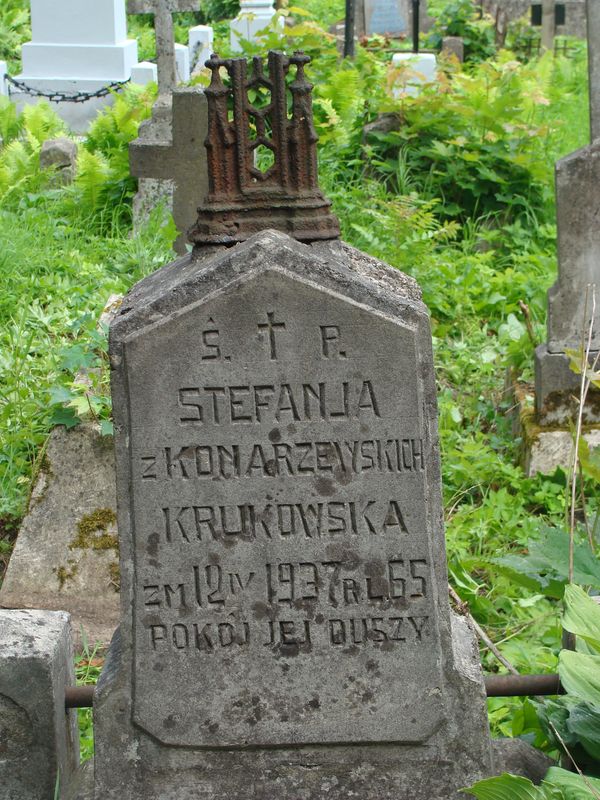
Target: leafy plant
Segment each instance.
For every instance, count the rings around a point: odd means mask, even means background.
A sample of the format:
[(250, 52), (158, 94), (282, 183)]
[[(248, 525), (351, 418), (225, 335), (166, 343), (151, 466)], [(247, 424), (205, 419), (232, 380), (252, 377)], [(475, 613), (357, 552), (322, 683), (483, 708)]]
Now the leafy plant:
[(446, 3), (438, 14), (428, 38), (428, 45), (434, 49), (440, 50), (444, 36), (458, 36), (463, 39), (465, 48), (465, 61), (480, 62), (495, 55), (495, 31), (491, 19), (486, 15), (480, 15), (480, 9), (470, 0), (451, 0)]

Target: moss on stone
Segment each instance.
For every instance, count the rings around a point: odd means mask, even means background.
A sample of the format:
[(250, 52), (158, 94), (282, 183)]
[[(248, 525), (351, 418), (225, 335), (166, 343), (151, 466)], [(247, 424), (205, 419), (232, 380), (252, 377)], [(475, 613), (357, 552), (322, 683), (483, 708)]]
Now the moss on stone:
[(95, 509), (95, 510), (81, 518), (77, 526), (77, 535), (70, 545), (68, 549), (89, 549), (103, 551), (111, 549), (118, 550), (118, 540), (116, 535), (108, 532), (108, 528), (116, 523), (116, 514), (112, 509), (106, 508)]
[(116, 562), (114, 562), (109, 565), (108, 569), (110, 578), (110, 582), (114, 589), (117, 594), (120, 590), (120, 565)]
[(53, 569), (53, 571), (56, 575), (59, 583), (59, 590), (62, 590), (66, 582), (73, 579), (77, 573), (78, 569), (77, 563), (73, 560), (69, 559), (68, 563), (68, 567), (63, 565)]

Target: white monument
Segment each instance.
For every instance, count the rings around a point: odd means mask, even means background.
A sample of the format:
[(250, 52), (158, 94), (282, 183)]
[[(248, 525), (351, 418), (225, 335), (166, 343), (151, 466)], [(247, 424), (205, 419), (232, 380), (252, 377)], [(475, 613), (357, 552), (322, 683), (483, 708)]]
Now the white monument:
[(240, 11), (237, 17), (230, 22), (230, 48), (235, 52), (241, 51), (241, 41), (244, 40), (253, 42), (257, 40), (257, 34), (273, 23), (282, 30), (284, 23), (283, 17), (277, 17), (275, 22), (276, 12), (272, 0), (241, 0)]
[[(123, 0), (31, 0), (31, 16), (32, 40), (22, 46), (22, 73), (15, 79), (36, 91), (57, 94), (75, 95), (79, 93), (93, 93), (111, 84), (126, 81), (130, 78), (132, 68), (137, 62), (137, 41), (127, 39), (125, 6)], [(111, 94), (76, 103), (65, 101), (53, 102), (53, 107), (75, 132), (83, 132), (101, 107), (111, 100)], [(18, 105), (39, 101), (37, 97), (20, 92), (13, 86), (10, 93)]]
[(189, 29), (189, 35), (188, 39), (190, 58), (192, 73), (195, 74), (203, 69), (205, 63), (210, 57), (213, 51), (214, 32), (212, 27), (207, 25), (198, 25)]

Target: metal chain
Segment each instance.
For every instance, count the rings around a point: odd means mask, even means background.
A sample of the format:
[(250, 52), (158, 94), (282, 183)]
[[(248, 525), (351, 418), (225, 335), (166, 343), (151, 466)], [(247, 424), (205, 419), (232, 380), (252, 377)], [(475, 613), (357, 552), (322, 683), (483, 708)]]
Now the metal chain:
[(118, 91), (125, 85), (130, 82), (130, 79), (123, 81), (114, 82), (93, 92), (46, 92), (35, 89), (22, 82), (12, 78), (9, 74), (4, 74), (4, 79), (10, 84), (18, 89), (18, 92), (8, 92), (12, 95), (24, 93), (33, 96), (46, 98), (51, 102), (64, 102), (83, 103), (93, 98), (101, 98), (107, 96), (113, 91)]

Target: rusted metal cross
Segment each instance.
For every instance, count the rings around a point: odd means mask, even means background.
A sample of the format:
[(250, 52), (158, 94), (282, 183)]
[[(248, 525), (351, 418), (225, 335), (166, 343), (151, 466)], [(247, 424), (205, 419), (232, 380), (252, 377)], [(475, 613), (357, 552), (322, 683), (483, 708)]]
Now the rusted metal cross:
[(172, 14), (181, 11), (195, 11), (199, 9), (200, 0), (128, 0), (127, 9), (130, 14), (150, 13), (154, 15), (154, 23), (156, 39), (156, 47), (159, 95), (171, 93), (176, 85), (176, 68)]

